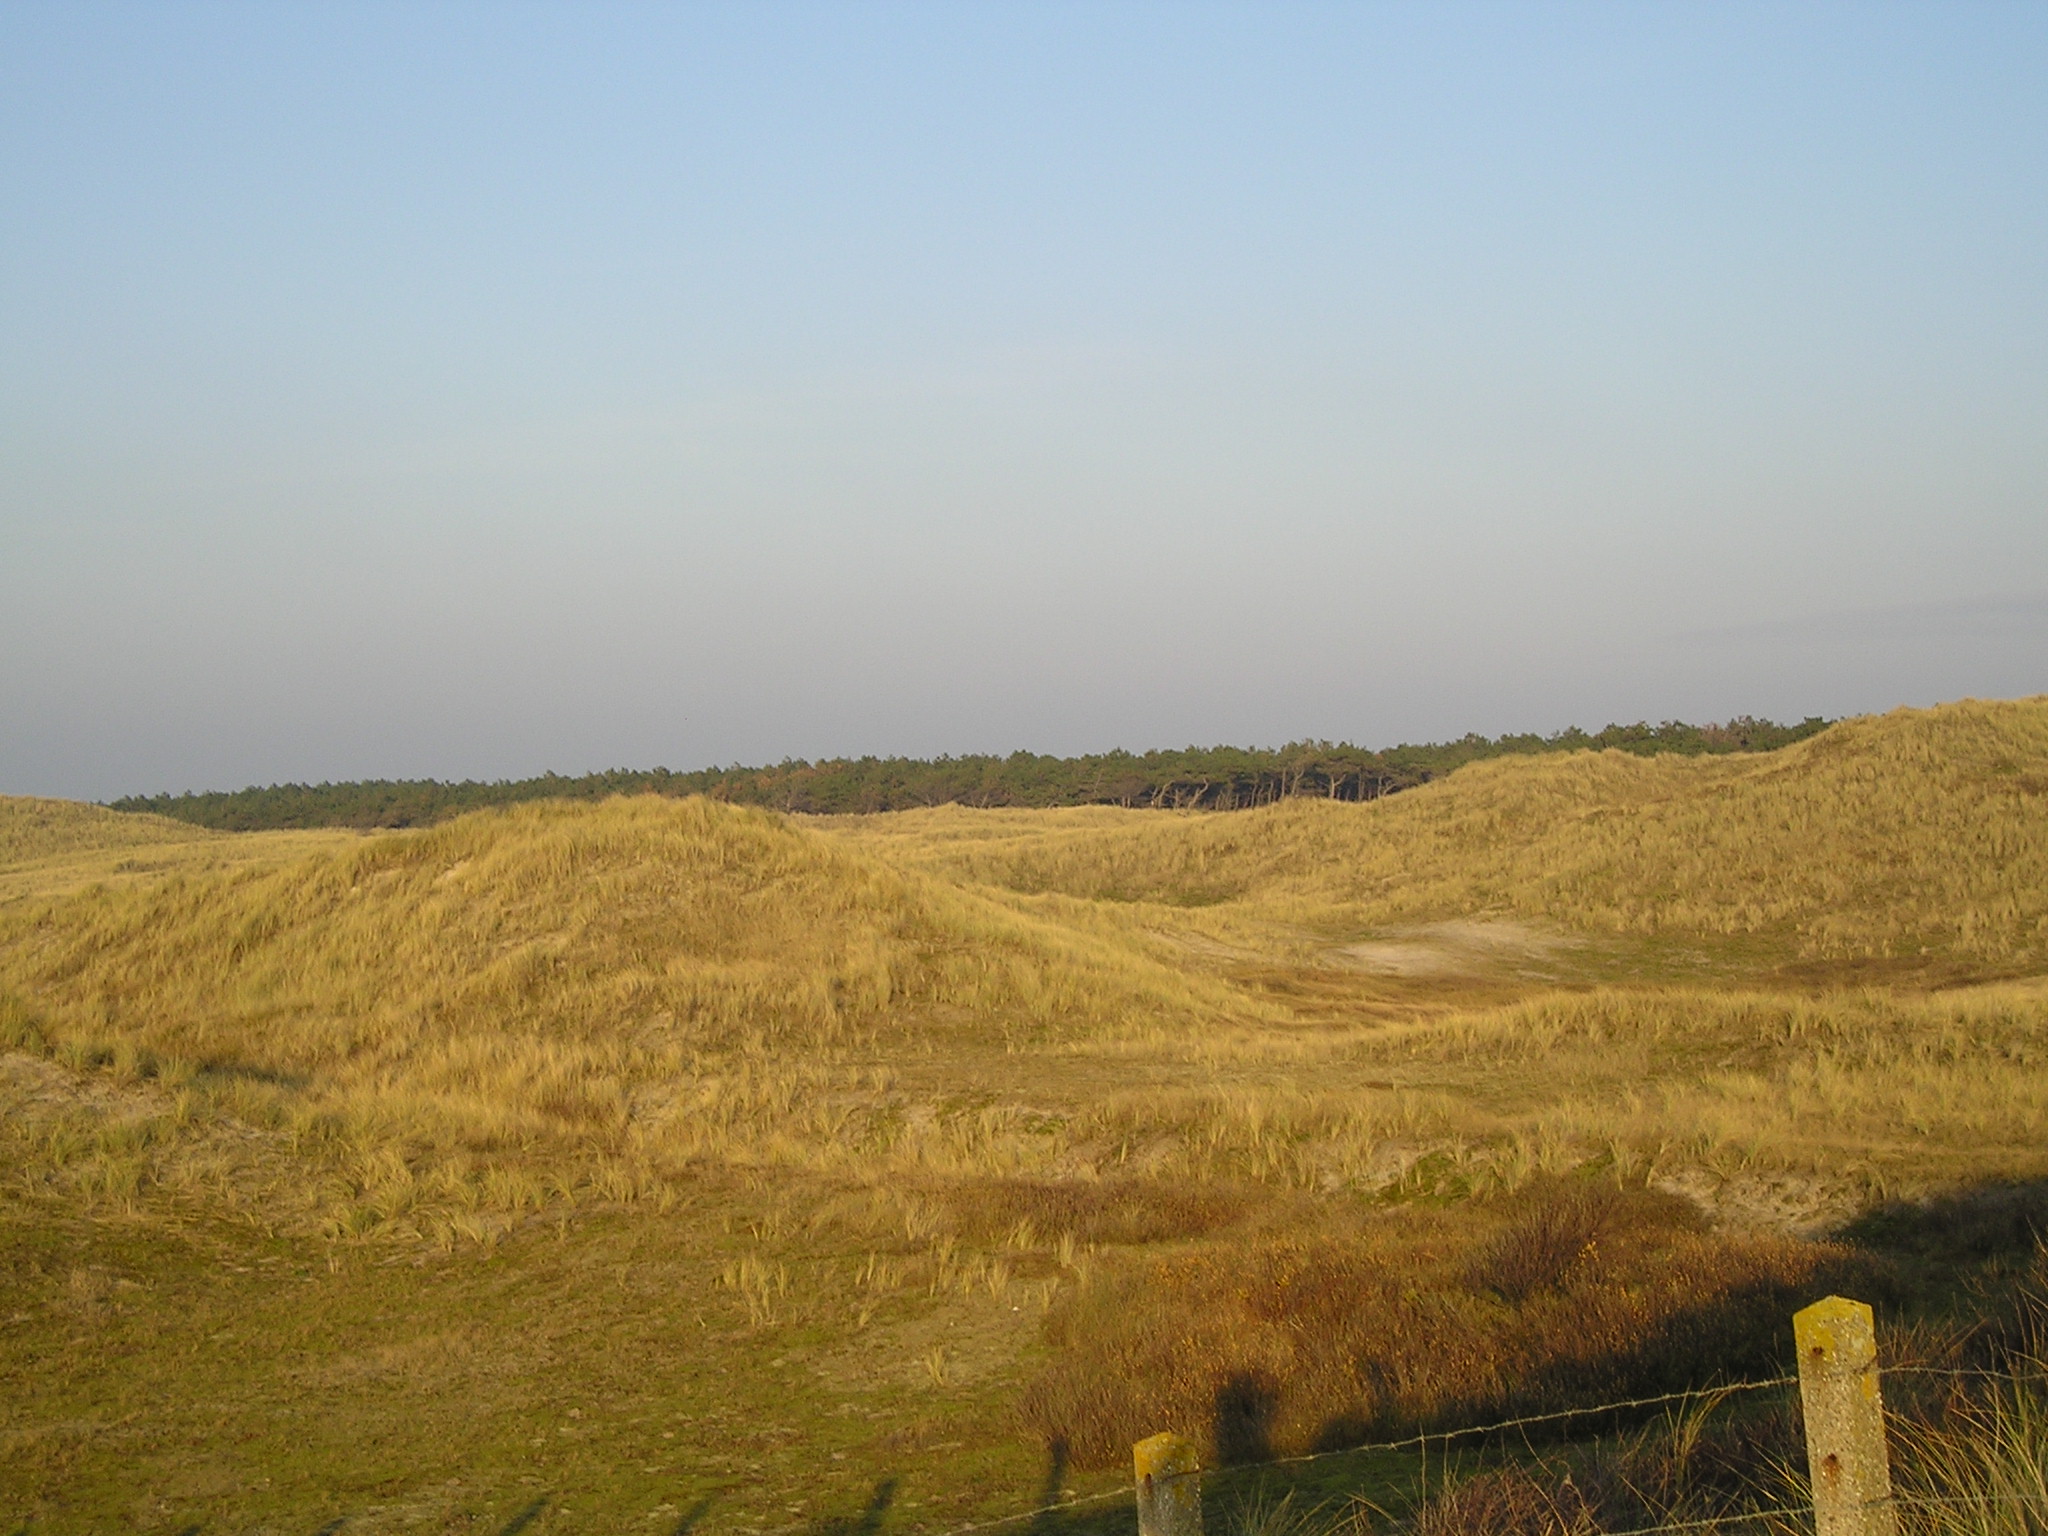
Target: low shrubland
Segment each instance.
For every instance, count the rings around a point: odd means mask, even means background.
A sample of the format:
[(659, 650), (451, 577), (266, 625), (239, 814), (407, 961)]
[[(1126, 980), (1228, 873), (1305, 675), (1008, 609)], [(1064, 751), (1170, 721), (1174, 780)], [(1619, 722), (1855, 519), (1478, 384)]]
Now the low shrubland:
[(1789, 1312), (1835, 1287), (1868, 1290), (1871, 1275), (1850, 1250), (1765, 1234), (1708, 1234), (1688, 1202), (1643, 1188), (1588, 1181), (1546, 1181), (1494, 1199), (1450, 1208), (1404, 1207), (1304, 1234), (1259, 1237), (1101, 1264), (1064, 1296), (1048, 1321), (1063, 1356), (1025, 1395), (1023, 1414), (1045, 1438), (1066, 1443), (1079, 1460), (1112, 1463), (1154, 1427), (1165, 1425), (1202, 1438), (1216, 1462), (1258, 1461), (1435, 1428), (1444, 1429), (1774, 1373)]
[[(1422, 1536), (1595, 1536), (1604, 1531), (1718, 1528), (1731, 1523), (1784, 1536), (1813, 1528), (1802, 1426), (1791, 1393), (1741, 1394), (1707, 1390), (1667, 1406), (1615, 1434), (1575, 1444), (1496, 1441), (1444, 1452), (1434, 1494), (1398, 1511), (1339, 1502), (1288, 1507), (1291, 1536), (1357, 1536), (1394, 1520)], [(2048, 1250), (2023, 1248), (1980, 1297), (1989, 1311), (1972, 1319), (1880, 1329), (1887, 1432), (1898, 1529), (1910, 1536), (2017, 1536), (2038, 1530), (2048, 1509), (2048, 1364), (2039, 1352), (2048, 1319)], [(1273, 1501), (1253, 1498), (1240, 1524), (1249, 1536)], [(1978, 1219), (2013, 1202), (1994, 1199), (1973, 1208)], [(2022, 1203), (2041, 1215), (2039, 1196)]]

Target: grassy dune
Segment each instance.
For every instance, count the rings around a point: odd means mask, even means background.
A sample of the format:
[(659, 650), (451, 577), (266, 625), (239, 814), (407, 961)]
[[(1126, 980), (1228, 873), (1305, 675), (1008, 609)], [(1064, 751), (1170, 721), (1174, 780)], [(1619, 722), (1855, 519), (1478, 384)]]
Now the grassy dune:
[(28, 797), (0, 798), (0, 861), (9, 867), (32, 866), (55, 857), (106, 851), (146, 848), (168, 844), (219, 843), (226, 839), (162, 817), (128, 815), (76, 802)]
[[(407, 833), (223, 834), (43, 800), (0, 805), (0, 1504), (40, 1530), (289, 1524), (449, 1528), (807, 1529), (881, 1501), (905, 1530), (1010, 1510), (1107, 1476), (1130, 1438), (1172, 1424), (1238, 1455), (1749, 1368), (1782, 1348), (1770, 1321), (1816, 1287), (1851, 1283), (1938, 1312), (1923, 1256), (1826, 1238), (1885, 1204), (2048, 1175), (2048, 699), (1855, 719), (1773, 754), (1699, 759), (1590, 753), (1478, 762), (1437, 783), (1368, 805), (1293, 801), (1245, 813), (939, 810), (811, 821), (692, 799), (529, 804)], [(1516, 1280), (1513, 1253), (1560, 1229), (1584, 1241)], [(1455, 1324), (1455, 1362), (1417, 1375), (1415, 1341)]]
[(279, 1172), (306, 1197), (311, 1168), (326, 1174), (326, 1227), (354, 1234), (397, 1222), (399, 1231), (538, 1206), (578, 1181), (596, 1179), (612, 1194), (666, 1189), (700, 1161), (861, 1165), (879, 1154), (950, 1165), (1002, 1118), (923, 1138), (879, 1089), (893, 1060), (938, 1051), (1048, 1047), (1167, 1015), (1194, 1029), (1259, 1011), (1214, 978), (1183, 974), (1108, 935), (1044, 921), (886, 864), (761, 811), (652, 797), (581, 807), (545, 804), (471, 816), (426, 832), (363, 840), (282, 862), (17, 903), (6, 919), (13, 1042), (172, 1098), (145, 1126), (178, 1122), (159, 1136), (127, 1127), (80, 1175), (124, 1190), (162, 1179), (186, 1124), (212, 1124), (214, 1103), (289, 1140), (293, 1159)]
[(1328, 932), (1492, 912), (1563, 924), (1588, 933), (1758, 939), (1802, 958), (2037, 969), (2048, 955), (2048, 706), (2033, 701), (1961, 704), (1846, 721), (1809, 740), (1767, 755), (1694, 758), (1587, 753), (1482, 762), (1379, 806), (1293, 800), (1235, 817), (1177, 817), (1171, 824), (1102, 812), (978, 817), (957, 809), (906, 815), (884, 834), (928, 867), (1011, 890), (1177, 906), (1223, 906)]
[(95, 885), (121, 886), (157, 880), (174, 871), (198, 872), (272, 863), (292, 853), (337, 846), (349, 839), (347, 833), (286, 833), (234, 838), (156, 816), (128, 815), (74, 802), (25, 797), (0, 797), (0, 904), (31, 896), (46, 897)]

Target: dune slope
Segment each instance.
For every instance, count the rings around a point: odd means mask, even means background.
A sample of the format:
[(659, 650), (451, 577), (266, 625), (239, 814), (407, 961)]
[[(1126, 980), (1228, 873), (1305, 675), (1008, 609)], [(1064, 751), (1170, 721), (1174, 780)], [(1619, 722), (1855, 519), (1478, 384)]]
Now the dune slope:
[(1779, 752), (1739, 758), (1638, 757), (1612, 751), (1473, 763), (1438, 783), (1363, 806), (1298, 799), (1240, 815), (996, 822), (985, 837), (950, 835), (972, 813), (927, 813), (931, 864), (965, 878), (1012, 890), (1175, 905), (1234, 906), (1334, 927), (1419, 922), (1493, 911), (1597, 932), (1770, 937), (1807, 956), (1901, 956), (1933, 951), (2025, 969), (2048, 957), (2048, 697), (2011, 702), (1969, 702), (1848, 721)]

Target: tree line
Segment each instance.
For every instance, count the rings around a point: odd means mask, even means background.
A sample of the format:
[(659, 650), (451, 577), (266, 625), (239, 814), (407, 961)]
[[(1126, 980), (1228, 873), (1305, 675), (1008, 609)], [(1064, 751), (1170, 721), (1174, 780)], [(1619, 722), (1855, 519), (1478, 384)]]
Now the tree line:
[(376, 780), (125, 797), (108, 803), (114, 810), (152, 813), (226, 831), (327, 827), (374, 829), (429, 825), (480, 808), (551, 798), (595, 800), (618, 794), (694, 795), (808, 814), (874, 813), (953, 803), (978, 807), (1058, 807), (1088, 805), (1229, 811), (1304, 795), (1347, 801), (1371, 800), (1430, 781), (1470, 761), (1507, 755), (1609, 749), (1638, 753), (1713, 754), (1772, 750), (1813, 735), (1829, 723), (1818, 716), (1788, 726), (1745, 716), (1720, 724), (1609, 725), (1596, 733), (1573, 728), (1550, 735), (1465, 736), (1453, 742), (1374, 749), (1311, 739), (1272, 749), (1219, 747), (1058, 757), (1023, 752), (924, 759), (870, 756), (688, 771), (615, 769), (573, 777), (550, 773), (534, 778), (496, 781)]

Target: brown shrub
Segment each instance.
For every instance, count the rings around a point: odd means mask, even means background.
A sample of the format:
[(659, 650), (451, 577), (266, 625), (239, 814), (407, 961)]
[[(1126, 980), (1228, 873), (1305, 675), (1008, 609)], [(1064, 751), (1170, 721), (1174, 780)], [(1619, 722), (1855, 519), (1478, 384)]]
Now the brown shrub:
[(1641, 1187), (1625, 1188), (1582, 1180), (1549, 1180), (1527, 1187), (1515, 1197), (1513, 1214), (1483, 1249), (1468, 1278), (1473, 1289), (1490, 1292), (1511, 1303), (1521, 1303), (1542, 1292), (1561, 1289), (1582, 1266), (1600, 1262), (1602, 1242), (1640, 1242), (1646, 1233), (1699, 1228), (1697, 1211), (1683, 1199)]
[(1207, 1245), (1164, 1259), (1102, 1264), (1052, 1311), (1047, 1326), (1060, 1358), (1025, 1391), (1023, 1418), (1049, 1441), (1066, 1441), (1078, 1461), (1104, 1465), (1123, 1457), (1134, 1440), (1167, 1427), (1199, 1438), (1220, 1461), (1244, 1461), (1363, 1442), (1419, 1426), (1450, 1427), (1769, 1373), (1778, 1368), (1789, 1342), (1788, 1313), (1844, 1278), (1859, 1261), (1845, 1249), (1759, 1236), (1716, 1236), (1686, 1229), (1655, 1201), (1625, 1198), (1603, 1208), (1600, 1229), (1547, 1284), (1512, 1299), (1473, 1277), (1490, 1273), (1518, 1220), (1564, 1229), (1565, 1217), (1537, 1214), (1552, 1191), (1490, 1225), (1473, 1211), (1389, 1210), (1354, 1232)]

